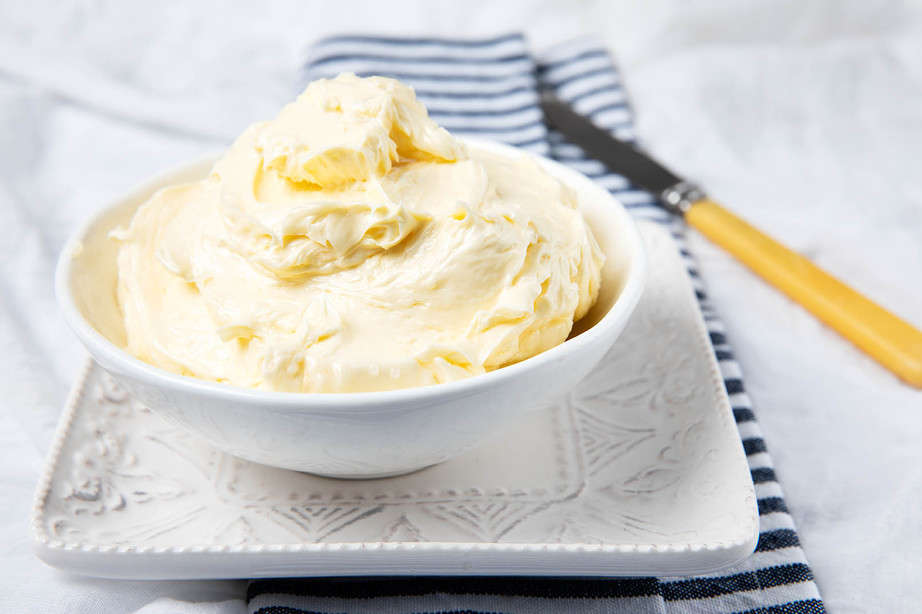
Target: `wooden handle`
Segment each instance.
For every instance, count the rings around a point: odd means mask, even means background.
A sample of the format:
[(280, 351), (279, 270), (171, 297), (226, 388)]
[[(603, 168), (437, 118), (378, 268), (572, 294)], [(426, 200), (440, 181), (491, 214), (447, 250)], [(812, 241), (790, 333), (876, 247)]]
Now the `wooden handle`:
[(714, 202), (704, 199), (693, 204), (685, 214), (687, 222), (711, 240), (725, 249), (770, 283), (781, 290), (909, 384), (922, 388), (922, 332), (854, 290), (813, 264), (809, 260), (787, 248)]

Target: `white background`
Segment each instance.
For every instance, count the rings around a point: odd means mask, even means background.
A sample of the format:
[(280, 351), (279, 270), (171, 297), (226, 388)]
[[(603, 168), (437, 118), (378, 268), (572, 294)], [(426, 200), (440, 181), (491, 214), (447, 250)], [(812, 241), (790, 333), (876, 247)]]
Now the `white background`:
[[(677, 170), (705, 184), (716, 198), (921, 327), (922, 321), (922, 5), (872, 1), (600, 2), (275, 2), (198, 4), (189, 2), (0, 2), (0, 464), (0, 610), (11, 611), (126, 612), (161, 598), (214, 602), (241, 598), (244, 582), (124, 583), (71, 577), (49, 569), (31, 555), (27, 519), (33, 491), (60, 407), (84, 354), (57, 314), (52, 291), (53, 262), (69, 231), (91, 211), (154, 172), (223, 145), (253, 120), (269, 117), (295, 93), (296, 71), (305, 45), (322, 33), (349, 31), (412, 34), (483, 35), (524, 28), (536, 49), (586, 32), (601, 35), (617, 55), (638, 114), (638, 133), (651, 150)], [(705, 279), (734, 344), (805, 549), (832, 612), (909, 612), (922, 603), (922, 500), (922, 394), (898, 381), (698, 236), (692, 239)], [(212, 606), (157, 602), (144, 612), (210, 612), (243, 610), (240, 600)]]

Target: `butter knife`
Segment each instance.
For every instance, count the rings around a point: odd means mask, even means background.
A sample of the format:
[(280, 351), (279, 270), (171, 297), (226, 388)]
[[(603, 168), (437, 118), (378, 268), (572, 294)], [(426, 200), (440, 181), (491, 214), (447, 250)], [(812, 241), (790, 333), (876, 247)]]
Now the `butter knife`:
[(548, 122), (573, 143), (617, 173), (656, 196), (663, 207), (684, 218), (686, 222), (736, 258), (910, 385), (922, 388), (922, 332), (815, 265), (806, 258), (781, 244), (710, 199), (699, 186), (678, 176), (633, 146), (617, 139), (552, 95), (544, 94), (541, 105)]

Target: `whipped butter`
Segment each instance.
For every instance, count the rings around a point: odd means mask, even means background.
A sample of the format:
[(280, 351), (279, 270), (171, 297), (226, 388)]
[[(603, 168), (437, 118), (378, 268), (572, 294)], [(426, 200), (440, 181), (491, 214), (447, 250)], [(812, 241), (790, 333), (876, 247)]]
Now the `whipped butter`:
[(128, 351), (143, 361), (176, 373), (258, 389), (307, 392), (357, 392), (421, 386), (465, 378), (520, 361), (561, 343), (597, 298), (603, 256), (577, 207), (575, 194), (526, 157), (500, 156), (466, 147), (430, 119), (410, 88), (392, 79), (346, 75), (314, 82), (273, 120), (248, 127), (203, 181), (162, 189), (139, 208), (128, 226), (111, 233), (118, 242), (118, 300), (124, 319)]

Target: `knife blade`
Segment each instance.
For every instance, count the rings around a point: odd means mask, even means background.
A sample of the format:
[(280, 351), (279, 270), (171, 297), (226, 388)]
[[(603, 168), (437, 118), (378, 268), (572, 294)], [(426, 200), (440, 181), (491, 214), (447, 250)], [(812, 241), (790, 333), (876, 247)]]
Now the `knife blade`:
[(556, 128), (573, 143), (578, 145), (591, 157), (603, 163), (611, 170), (626, 177), (633, 183), (645, 189), (658, 198), (664, 192), (686, 182), (651, 157), (626, 142), (617, 139), (595, 125), (586, 117), (576, 112), (568, 105), (552, 95), (546, 93), (541, 96), (541, 106), (549, 124)]
[(922, 331), (882, 307), (710, 199), (699, 186), (678, 176), (637, 148), (615, 138), (551, 94), (544, 93), (540, 103), (549, 124), (558, 130), (572, 143), (581, 147), (587, 154), (603, 163), (613, 172), (624, 176), (633, 183), (651, 192), (666, 209), (683, 216), (687, 223), (733, 255), (757, 274), (793, 299), (910, 385), (922, 389)]

